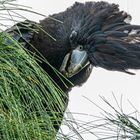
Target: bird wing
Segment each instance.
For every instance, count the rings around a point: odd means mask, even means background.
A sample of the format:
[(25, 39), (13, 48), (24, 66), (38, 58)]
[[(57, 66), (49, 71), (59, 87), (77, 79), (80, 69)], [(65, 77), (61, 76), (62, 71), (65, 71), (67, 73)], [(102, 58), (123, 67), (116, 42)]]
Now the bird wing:
[[(20, 22), (16, 24), (10, 28), (5, 31), (5, 32), (9, 34), (10, 36), (11, 37), (17, 41), (18, 43), (22, 43), (22, 46), (26, 48), (27, 44), (30, 43), (31, 39), (32, 38), (35, 31), (34, 30), (34, 25), (35, 23), (27, 20), (23, 22)], [(13, 42), (12, 40), (7, 38), (6, 43), (9, 44), (14, 44), (11, 42)]]

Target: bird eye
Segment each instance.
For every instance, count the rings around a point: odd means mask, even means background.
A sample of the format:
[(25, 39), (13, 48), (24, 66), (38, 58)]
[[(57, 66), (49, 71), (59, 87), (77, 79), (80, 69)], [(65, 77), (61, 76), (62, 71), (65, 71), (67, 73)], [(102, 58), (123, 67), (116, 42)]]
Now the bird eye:
[(83, 46), (81, 45), (79, 45), (78, 48), (79, 50), (83, 50)]

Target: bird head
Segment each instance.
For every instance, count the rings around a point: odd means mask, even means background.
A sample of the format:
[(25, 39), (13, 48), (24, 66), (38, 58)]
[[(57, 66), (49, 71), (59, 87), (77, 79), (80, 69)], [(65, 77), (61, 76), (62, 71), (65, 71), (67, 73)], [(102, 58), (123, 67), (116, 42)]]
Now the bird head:
[(69, 38), (70, 43), (72, 47), (71, 51), (68, 52), (64, 58), (62, 64), (60, 68), (60, 70), (65, 76), (70, 78), (71, 77), (78, 73), (79, 72), (88, 65), (90, 64), (88, 57), (88, 53), (87, 52), (84, 48), (84, 45), (82, 44), (78, 44), (75, 39), (77, 38), (78, 34), (76, 31), (72, 31), (72, 32)]
[(61, 65), (60, 70), (67, 78), (71, 77), (77, 74), (87, 66), (91, 65), (97, 67), (101, 67), (110, 70), (120, 71), (132, 74), (134, 74), (128, 71), (130, 69), (140, 69), (140, 30), (140, 26), (136, 25), (130, 25), (131, 16), (125, 12), (119, 10), (118, 5), (112, 4), (105, 2), (88, 2), (84, 4), (80, 3), (75, 3), (75, 5), (67, 10), (63, 16), (64, 18), (64, 23), (63, 27), (67, 34), (71, 49), (65, 56)]

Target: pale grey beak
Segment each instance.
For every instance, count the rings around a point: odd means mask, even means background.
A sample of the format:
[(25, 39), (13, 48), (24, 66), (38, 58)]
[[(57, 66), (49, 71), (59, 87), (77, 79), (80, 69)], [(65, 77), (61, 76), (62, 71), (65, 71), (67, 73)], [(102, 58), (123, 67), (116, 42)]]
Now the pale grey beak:
[(60, 68), (60, 72), (62, 72), (67, 78), (68, 76), (68, 78), (73, 76), (79, 72), (85, 67), (89, 64), (87, 52), (83, 50), (76, 49), (74, 50), (70, 53), (67, 54), (64, 59)]

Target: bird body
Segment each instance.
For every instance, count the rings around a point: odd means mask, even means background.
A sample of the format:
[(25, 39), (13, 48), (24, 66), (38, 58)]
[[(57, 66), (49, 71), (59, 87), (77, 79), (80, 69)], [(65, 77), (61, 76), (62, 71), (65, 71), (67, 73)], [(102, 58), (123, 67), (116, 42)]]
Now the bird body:
[[(127, 71), (130, 69), (140, 69), (140, 25), (130, 25), (131, 18), (132, 17), (125, 12), (119, 10), (118, 5), (114, 4), (110, 4), (106, 2), (92, 2), (80, 3), (76, 2), (73, 6), (67, 9), (66, 11), (56, 14), (49, 16), (52, 18), (46, 18), (38, 23), (36, 24), (40, 27), (37, 32), (27, 29), (27, 22), (22, 22), (11, 28), (6, 31), (19, 41), (25, 42), (24, 47), (33, 52), (42, 54), (53, 67), (59, 71), (74, 84), (73, 85), (68, 82), (64, 80), (68, 86), (66, 87), (63, 83), (51, 68), (46, 63), (42, 62), (40, 65), (60, 87), (66, 94), (68, 97), (68, 93), (74, 85), (75, 86), (80, 85), (86, 82), (90, 75), (93, 67), (101, 67), (109, 70), (127, 72), (125, 73), (134, 74)], [(35, 26), (34, 22), (28, 22), (31, 26)], [(18, 29), (14, 28), (18, 25)], [(32, 46), (29, 45), (32, 44)]]

